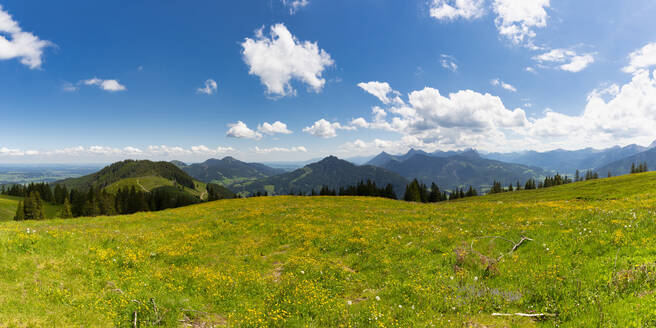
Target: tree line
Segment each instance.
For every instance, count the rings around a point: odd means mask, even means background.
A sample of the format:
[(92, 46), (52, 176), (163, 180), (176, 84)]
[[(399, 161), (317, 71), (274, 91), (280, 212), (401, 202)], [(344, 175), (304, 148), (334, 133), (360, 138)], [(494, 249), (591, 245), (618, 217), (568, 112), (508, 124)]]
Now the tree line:
[(411, 183), (407, 185), (403, 200), (411, 202), (433, 203), (451, 200), (453, 200), (461, 198), (477, 196), (478, 193), (471, 185), (466, 192), (462, 189), (457, 188), (451, 192), (441, 191), (437, 184), (433, 182), (430, 188), (430, 190), (426, 184), (420, 182), (415, 178)]
[(638, 165), (637, 165), (634, 163), (632, 163), (631, 169), (630, 173), (632, 174), (648, 172), (648, 169), (647, 162), (644, 162)]
[[(25, 198), (19, 202), (14, 220), (38, 220), (46, 218), (45, 203), (50, 203), (63, 206), (56, 217), (61, 218), (107, 216), (122, 214), (130, 214), (147, 211), (158, 211), (170, 208), (175, 208), (200, 203), (201, 199), (184, 191), (184, 187), (179, 185), (158, 187), (150, 191), (138, 190), (135, 186), (119, 188), (116, 193), (110, 193), (101, 188), (89, 188), (88, 190), (70, 189), (63, 185), (57, 184), (53, 187), (46, 183), (33, 183), (26, 185), (0, 186), (0, 194)], [(224, 188), (217, 185), (207, 184), (208, 202), (225, 198), (234, 198), (234, 194), (227, 195)]]

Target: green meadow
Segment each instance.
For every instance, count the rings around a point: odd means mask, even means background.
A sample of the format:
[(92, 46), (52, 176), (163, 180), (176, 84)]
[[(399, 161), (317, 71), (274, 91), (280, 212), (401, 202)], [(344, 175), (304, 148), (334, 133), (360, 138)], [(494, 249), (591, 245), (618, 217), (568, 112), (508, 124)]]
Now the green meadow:
[[(434, 204), (419, 204), (373, 198), (343, 197), (271, 197), (225, 200), (176, 209), (125, 216), (0, 223), (0, 327), (219, 327), (656, 327), (656, 173), (641, 174)], [(1, 198), (0, 212), (11, 211), (6, 198)]]
[[(0, 195), (0, 222), (3, 221), (12, 220), (16, 213), (17, 207), (19, 202), (23, 198), (3, 195)], [(47, 218), (54, 218), (58, 216), (61, 209), (61, 205), (55, 205), (47, 203), (44, 203), (45, 209), (45, 213)]]

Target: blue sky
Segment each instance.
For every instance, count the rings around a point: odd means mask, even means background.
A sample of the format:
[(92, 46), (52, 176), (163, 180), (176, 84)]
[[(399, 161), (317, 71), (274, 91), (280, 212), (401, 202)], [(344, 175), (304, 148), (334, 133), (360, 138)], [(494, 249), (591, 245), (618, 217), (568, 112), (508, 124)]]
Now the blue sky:
[(656, 3), (648, 0), (614, 1), (518, 0), (330, 0), (198, 1), (68, 1), (0, 0), (0, 162), (108, 162), (123, 158), (181, 159), (191, 161), (230, 155), (253, 161), (300, 160), (334, 154), (343, 157), (375, 154), (383, 150), (397, 154), (413, 147), (427, 150), (475, 148), (485, 151), (544, 150), (559, 148), (605, 147), (635, 143), (647, 145), (656, 138), (656, 77), (652, 66), (656, 66)]

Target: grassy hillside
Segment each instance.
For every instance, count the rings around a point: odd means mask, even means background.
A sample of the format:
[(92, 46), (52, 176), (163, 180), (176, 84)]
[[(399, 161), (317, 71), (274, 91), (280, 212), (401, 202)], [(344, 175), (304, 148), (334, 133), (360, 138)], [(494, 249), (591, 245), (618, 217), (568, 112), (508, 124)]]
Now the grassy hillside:
[[(156, 188), (168, 186), (174, 186), (175, 182), (162, 177), (154, 176), (147, 176), (143, 177), (122, 179), (104, 188), (104, 189), (110, 193), (116, 193), (119, 189), (135, 187), (137, 190), (149, 192)], [(182, 187), (184, 191), (194, 196), (199, 197), (202, 199), (206, 199), (207, 194), (206, 189), (206, 184), (198, 181), (194, 181), (194, 188)]]
[[(544, 190), (513, 193), (431, 205), (368, 198), (302, 197), (269, 197), (220, 201), (161, 212), (102, 218), (0, 223), (0, 326), (112, 326), (133, 327), (136, 313), (138, 327), (154, 326), (329, 327), (653, 327), (656, 323), (656, 174), (652, 173), (573, 184)], [(540, 320), (513, 316), (492, 316), (496, 313), (547, 313), (557, 315)], [(511, 249), (523, 236), (532, 238), (521, 243), (513, 253)]]
[(146, 177), (161, 177), (171, 181), (175, 181), (179, 184), (189, 188), (194, 188), (194, 180), (186, 173), (174, 164), (167, 162), (154, 162), (146, 160), (127, 160), (115, 163), (95, 173), (78, 178), (65, 179), (57, 183), (65, 185), (69, 188), (81, 189), (96, 188), (104, 188), (116, 182), (124, 179)]
[[(18, 202), (23, 198), (10, 196), (0, 195), (0, 221), (13, 220), (17, 210)], [(53, 218), (57, 216), (61, 209), (61, 206), (57, 205), (47, 204), (46, 202), (45, 206), (46, 218)]]

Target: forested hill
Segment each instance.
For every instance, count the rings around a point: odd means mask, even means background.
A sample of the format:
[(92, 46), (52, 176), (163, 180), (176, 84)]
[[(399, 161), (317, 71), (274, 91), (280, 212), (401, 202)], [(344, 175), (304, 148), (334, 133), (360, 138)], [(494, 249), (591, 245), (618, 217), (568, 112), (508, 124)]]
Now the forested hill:
[(256, 193), (265, 191), (270, 194), (283, 195), (300, 192), (306, 194), (314, 190), (317, 191), (324, 186), (333, 189), (355, 185), (362, 181), (370, 181), (383, 188), (388, 184), (392, 185), (397, 195), (401, 195), (408, 182), (404, 178), (383, 168), (372, 166), (357, 166), (347, 161), (331, 156), (316, 163), (311, 164), (294, 171), (235, 186), (231, 189), (236, 192)]
[(110, 165), (95, 173), (78, 178), (74, 178), (62, 180), (56, 183), (64, 185), (70, 189), (88, 189), (92, 187), (97, 188), (103, 188), (108, 186), (115, 182), (124, 179), (150, 176), (161, 177), (165, 179), (173, 181), (182, 186), (193, 189), (195, 188), (194, 179), (174, 164), (167, 162), (154, 162), (146, 160), (127, 160), (115, 163)]
[(248, 163), (240, 161), (232, 157), (226, 157), (220, 160), (218, 159), (210, 159), (202, 163), (193, 164), (182, 167), (183, 170), (195, 179), (208, 183), (211, 182), (219, 183), (226, 186), (230, 186), (237, 183), (263, 178), (285, 173), (285, 171), (280, 169), (275, 169), (262, 164), (254, 163)]

